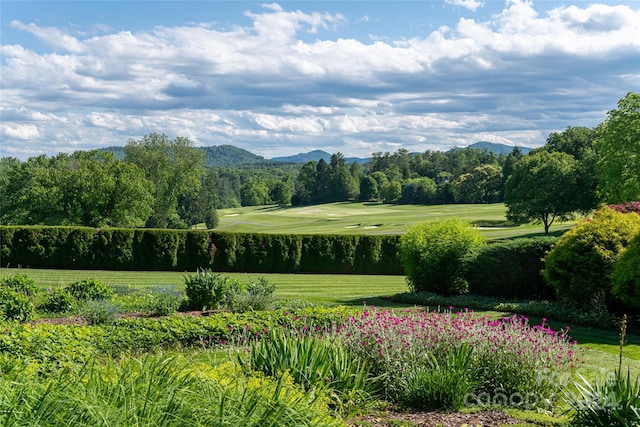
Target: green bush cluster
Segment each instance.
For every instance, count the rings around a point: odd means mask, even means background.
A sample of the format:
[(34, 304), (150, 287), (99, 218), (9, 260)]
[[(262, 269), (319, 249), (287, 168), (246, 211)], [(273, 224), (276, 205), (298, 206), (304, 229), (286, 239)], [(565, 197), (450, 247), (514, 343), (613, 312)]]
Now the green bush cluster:
[(465, 259), (464, 266), (464, 276), (468, 284), (469, 294), (512, 299), (555, 300), (555, 289), (545, 282), (542, 273), (544, 266), (544, 258), (558, 240), (556, 237), (540, 237), (538, 238), (521, 238), (508, 241), (495, 242), (481, 247), (473, 254)]
[(622, 254), (617, 261), (612, 274), (612, 293), (634, 309), (640, 310), (640, 233), (633, 239), (629, 244), (628, 248)]
[(32, 301), (38, 290), (37, 285), (33, 280), (21, 274), (4, 277), (0, 285), (0, 320), (5, 320), (23, 322), (28, 321), (33, 319), (35, 315), (35, 307)]
[(400, 258), (406, 274), (408, 284), (414, 292), (425, 291), (438, 293), (444, 295), (454, 295), (466, 292), (466, 285), (463, 277), (462, 262), (465, 257), (476, 251), (485, 243), (483, 237), (478, 230), (473, 228), (468, 224), (456, 218), (444, 220), (420, 223), (410, 228), (401, 238)]
[(290, 273), (299, 272), (310, 273), (402, 274), (402, 268), (398, 260), (399, 236), (303, 235), (283, 235), (215, 232), (200, 230), (114, 229), (102, 229), (70, 227), (18, 226), (0, 226), (0, 256), (4, 265), (37, 268), (128, 270), (194, 271), (200, 268), (210, 268), (216, 271), (241, 272)]
[[(577, 303), (587, 308), (597, 296), (601, 295), (610, 303), (613, 296), (612, 274), (617, 261), (636, 235), (640, 233), (640, 215), (633, 213), (621, 213), (605, 206), (595, 213), (593, 217), (583, 221), (563, 235), (545, 259), (544, 279), (556, 289), (561, 299)], [(618, 293), (623, 299), (623, 303), (627, 302), (631, 304), (633, 300), (625, 301), (624, 297), (629, 294), (626, 287), (617, 287)], [(639, 285), (631, 281), (632, 287)]]

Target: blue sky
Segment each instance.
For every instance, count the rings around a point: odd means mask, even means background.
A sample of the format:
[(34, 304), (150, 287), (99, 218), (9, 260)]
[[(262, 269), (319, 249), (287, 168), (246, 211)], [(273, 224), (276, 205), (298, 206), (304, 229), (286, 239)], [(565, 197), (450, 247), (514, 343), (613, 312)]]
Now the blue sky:
[(628, 91), (640, 91), (640, 1), (528, 1), (524, 0), (360, 1), (292, 1), (272, 3), (233, 1), (98, 1), (46, 2), (0, 0), (0, 155), (24, 159), (36, 155), (123, 145), (130, 139), (154, 132), (187, 137), (202, 146), (232, 144), (268, 158), (320, 149), (364, 158), (378, 151), (446, 149), (483, 140), (530, 147), (543, 145), (549, 133), (571, 126), (596, 126)]

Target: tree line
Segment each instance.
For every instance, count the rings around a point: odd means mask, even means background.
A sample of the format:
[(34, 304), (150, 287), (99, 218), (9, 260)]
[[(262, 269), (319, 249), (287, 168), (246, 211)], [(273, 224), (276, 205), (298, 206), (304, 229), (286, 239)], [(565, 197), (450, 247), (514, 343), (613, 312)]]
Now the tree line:
[(517, 146), (507, 154), (497, 155), (491, 151), (472, 148), (412, 153), (402, 148), (393, 153), (375, 152), (368, 164), (348, 163), (340, 152), (333, 154), (329, 160), (310, 161), (302, 165), (269, 163), (229, 167), (206, 167), (206, 154), (185, 137), (171, 139), (163, 134), (152, 134), (126, 142), (124, 159), (118, 160), (111, 153), (97, 150), (33, 157), (24, 162), (11, 158), (0, 158), (0, 220), (2, 224), (82, 225), (96, 227), (132, 227), (183, 228), (204, 223), (210, 229), (218, 224), (217, 209), (232, 207), (274, 204), (281, 206), (297, 206), (354, 200), (389, 203), (418, 204), (481, 203), (506, 202), (508, 219), (518, 224), (535, 220), (543, 222), (546, 232), (554, 221), (567, 219), (577, 212), (587, 212), (601, 203), (617, 203), (640, 199), (640, 94), (631, 92), (619, 101), (618, 108), (609, 112), (605, 121), (595, 128), (573, 127), (549, 135), (544, 146), (525, 155)]

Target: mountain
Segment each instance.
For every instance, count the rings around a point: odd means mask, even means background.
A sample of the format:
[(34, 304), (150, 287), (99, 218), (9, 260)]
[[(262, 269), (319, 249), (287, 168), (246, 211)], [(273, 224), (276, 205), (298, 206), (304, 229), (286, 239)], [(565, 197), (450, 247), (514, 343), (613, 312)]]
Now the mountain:
[[(216, 167), (231, 166), (253, 164), (272, 163), (261, 156), (256, 155), (246, 150), (230, 145), (219, 145), (221, 146), (195, 147), (205, 152), (205, 165)], [(98, 150), (113, 153), (115, 159), (123, 160), (125, 156), (125, 148), (120, 146), (113, 146), (104, 148)]]
[[(464, 148), (472, 148), (481, 150), (486, 149), (498, 155), (503, 154), (508, 154), (512, 151), (514, 147), (505, 144), (488, 142), (489, 141), (480, 141), (470, 145)], [(525, 147), (518, 147), (524, 156), (525, 155), (530, 152), (533, 148)]]
[[(314, 150), (306, 153), (301, 153), (294, 155), (290, 156), (276, 157), (272, 158), (273, 161), (281, 162), (296, 163), (306, 163), (310, 161), (318, 161), (324, 159), (327, 163), (330, 162), (331, 156), (332, 155), (322, 150)], [(345, 157), (345, 161), (349, 164), (355, 162), (362, 164), (369, 162), (372, 158)]]
[(208, 166), (218, 167), (225, 166), (233, 166), (243, 164), (253, 164), (265, 162), (265, 159), (261, 156), (256, 155), (246, 150), (230, 145), (220, 145), (220, 146), (198, 147), (205, 151), (207, 157), (205, 163)]

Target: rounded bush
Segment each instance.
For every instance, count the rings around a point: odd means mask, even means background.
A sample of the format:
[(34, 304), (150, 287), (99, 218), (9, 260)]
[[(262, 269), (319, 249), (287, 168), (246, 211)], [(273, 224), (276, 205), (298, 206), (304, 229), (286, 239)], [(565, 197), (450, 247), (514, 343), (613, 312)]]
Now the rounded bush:
[(35, 308), (27, 295), (7, 287), (0, 287), (0, 319), (12, 321), (25, 322), (33, 319), (35, 314)]
[(408, 284), (413, 292), (426, 291), (446, 295), (462, 294), (467, 290), (463, 277), (463, 258), (483, 245), (485, 241), (479, 231), (460, 219), (452, 218), (446, 220), (420, 223), (410, 228), (401, 238), (400, 253), (400, 258), (406, 274)]
[(63, 313), (73, 311), (77, 306), (76, 298), (66, 289), (56, 289), (48, 294), (40, 307), (43, 310), (50, 313)]
[(621, 299), (624, 304), (640, 310), (640, 232), (630, 243), (626, 251), (623, 252), (616, 264), (612, 276), (612, 290), (613, 294)]
[(86, 278), (70, 284), (65, 287), (66, 290), (78, 300), (95, 300), (108, 298), (112, 296), (112, 290), (102, 282), (91, 278)]
[(0, 286), (12, 289), (17, 292), (27, 296), (32, 296), (36, 294), (38, 290), (38, 286), (34, 280), (22, 274), (16, 274), (12, 276), (8, 276), (3, 279)]
[(620, 213), (605, 207), (595, 213), (593, 218), (584, 220), (571, 230), (565, 233), (546, 257), (543, 274), (546, 281), (557, 290), (559, 298), (586, 306), (599, 294), (604, 296), (605, 300), (609, 300), (612, 294), (612, 285), (611, 276), (618, 257), (627, 246), (636, 234), (640, 232), (640, 215)]

